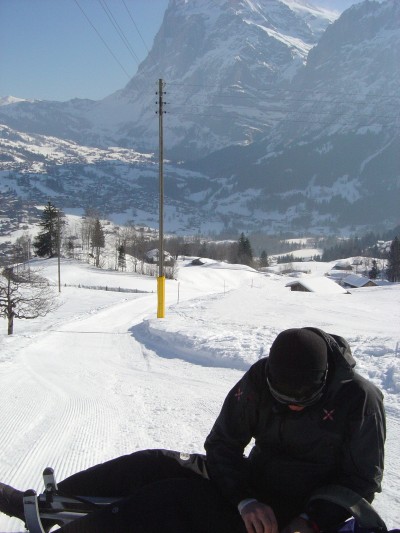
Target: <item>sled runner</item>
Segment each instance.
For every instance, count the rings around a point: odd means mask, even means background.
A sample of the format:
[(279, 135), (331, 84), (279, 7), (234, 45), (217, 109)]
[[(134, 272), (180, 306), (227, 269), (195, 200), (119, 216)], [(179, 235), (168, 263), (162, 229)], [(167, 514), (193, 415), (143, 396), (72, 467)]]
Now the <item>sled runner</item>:
[[(26, 526), (29, 533), (44, 533), (57, 524), (62, 527), (93, 512), (111, 505), (121, 498), (108, 498), (64, 495), (58, 491), (53, 469), (47, 467), (43, 473), (45, 489), (43, 493), (38, 496), (34, 490), (29, 490), (24, 493), (24, 509)], [(344, 507), (351, 513), (352, 517), (339, 528), (336, 533), (400, 533), (398, 529), (388, 531), (384, 521), (373, 507), (367, 501), (351, 490), (341, 486), (329, 485), (319, 490), (312, 495), (310, 501), (319, 499), (330, 501)]]
[(109, 505), (118, 500), (118, 498), (109, 498), (69, 496), (58, 492), (57, 485), (54, 474), (53, 468), (46, 468), (43, 473), (45, 491), (38, 496), (34, 490), (29, 490), (25, 491), (23, 501), (26, 527), (29, 533), (45, 533), (46, 531), (43, 525), (46, 520), (55, 525), (56, 523), (63, 526), (97, 509)]

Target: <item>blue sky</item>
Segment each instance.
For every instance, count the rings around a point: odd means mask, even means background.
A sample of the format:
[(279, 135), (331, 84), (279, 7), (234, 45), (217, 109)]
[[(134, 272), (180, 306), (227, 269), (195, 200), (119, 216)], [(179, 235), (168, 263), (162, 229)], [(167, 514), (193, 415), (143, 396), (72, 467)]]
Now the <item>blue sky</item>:
[[(144, 59), (161, 24), (169, 0), (0, 0), (0, 95), (52, 100), (66, 100), (77, 97), (82, 98), (100, 99), (125, 86), (137, 69), (138, 61)], [(315, 4), (324, 5), (334, 9), (341, 10), (361, 0), (315, 0)], [(109, 18), (110, 13), (130, 43), (127, 49)], [(104, 4), (110, 10), (107, 16)]]

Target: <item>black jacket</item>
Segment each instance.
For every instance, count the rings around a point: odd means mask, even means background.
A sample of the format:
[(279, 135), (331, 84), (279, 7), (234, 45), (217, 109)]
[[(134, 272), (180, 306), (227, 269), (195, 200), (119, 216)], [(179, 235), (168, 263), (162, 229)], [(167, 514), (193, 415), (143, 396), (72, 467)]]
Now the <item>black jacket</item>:
[[(293, 512), (307, 512), (323, 528), (338, 523), (348, 516), (334, 504), (318, 501), (308, 505), (307, 500), (312, 492), (328, 484), (342, 485), (351, 489), (370, 501), (381, 488), (384, 460), (385, 418), (382, 393), (372, 384), (354, 371), (355, 362), (348, 344), (343, 338), (312, 328), (326, 340), (328, 347), (328, 375), (325, 393), (318, 403), (299, 412), (294, 412), (274, 400), (269, 391), (266, 381), (268, 358), (261, 359), (251, 367), (229, 393), (223, 405), (221, 412), (205, 442), (209, 474), (225, 495), (235, 504), (246, 498), (256, 498), (273, 506), (272, 502), (292, 502)], [(255, 442), (247, 459), (244, 455), (244, 451), (253, 437)]]

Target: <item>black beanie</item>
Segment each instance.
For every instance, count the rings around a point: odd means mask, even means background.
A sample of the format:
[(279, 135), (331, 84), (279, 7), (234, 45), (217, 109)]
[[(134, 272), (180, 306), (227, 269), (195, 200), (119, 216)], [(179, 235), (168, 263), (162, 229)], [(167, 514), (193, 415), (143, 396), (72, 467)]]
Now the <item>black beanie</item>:
[(326, 375), (328, 360), (327, 345), (324, 339), (316, 333), (308, 329), (297, 329), (293, 328), (281, 332), (276, 338), (271, 347), (270, 351), (268, 367), (268, 378), (271, 384), (279, 391), (289, 396), (293, 395), (295, 397), (300, 394), (318, 389), (321, 385)]

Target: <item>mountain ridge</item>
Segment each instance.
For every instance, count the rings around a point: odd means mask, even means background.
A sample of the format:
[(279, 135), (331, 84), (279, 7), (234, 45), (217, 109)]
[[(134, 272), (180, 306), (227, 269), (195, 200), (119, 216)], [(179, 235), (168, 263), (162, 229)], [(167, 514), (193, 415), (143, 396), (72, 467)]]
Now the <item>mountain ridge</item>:
[[(162, 75), (166, 80), (165, 155), (175, 166), (177, 175), (187, 172), (199, 178), (172, 184), (171, 205), (181, 202), (185, 212), (193, 210), (196, 230), (205, 226), (197, 221), (212, 215), (216, 227), (238, 231), (262, 228), (266, 231), (302, 231), (306, 228), (335, 232), (345, 227), (391, 225), (398, 223), (399, 179), (400, 160), (396, 148), (399, 138), (398, 116), (392, 111), (398, 108), (398, 88), (400, 80), (400, 3), (393, 0), (383, 2), (367, 1), (352, 7), (327, 26), (323, 34), (317, 37), (306, 22), (311, 12), (299, 16), (289, 6), (303, 7), (308, 3), (295, 0), (275, 0), (256, 3), (246, 0), (210, 5), (197, 1), (171, 0), (151, 51), (132, 80), (122, 89), (98, 102), (76, 99), (65, 103), (45, 102), (8, 104), (0, 107), (0, 121), (13, 129), (68, 138), (82, 145), (103, 148), (113, 146), (156, 154), (158, 146), (158, 124), (155, 115), (155, 80)], [(132, 184), (133, 190), (138, 187), (148, 194), (145, 183), (139, 180)], [(54, 124), (46, 132), (46, 121), (52, 118)], [(117, 179), (113, 170), (109, 179)], [(178, 24), (182, 31), (174, 31)]]
[[(20, 103), (18, 112), (13, 114), (13, 106), (0, 110), (0, 121), (18, 130), (56, 136), (95, 146), (121, 145), (145, 151), (154, 150), (158, 139), (157, 122), (154, 118), (156, 81), (160, 78), (167, 80), (174, 93), (169, 120), (168, 144), (179, 159), (196, 154), (200, 156), (234, 142), (251, 143), (254, 132), (265, 128), (264, 122), (257, 119), (250, 106), (236, 106), (235, 97), (242, 96), (244, 91), (266, 94), (279, 76), (289, 79), (305, 61), (309, 50), (318, 40), (304, 20), (280, 0), (264, 0), (255, 4), (246, 0), (223, 1), (219, 4), (193, 1), (185, 2), (171, 0), (165, 13), (163, 22), (148, 56), (140, 65), (137, 73), (125, 87), (97, 102), (75, 99), (64, 103), (52, 102)], [(192, 109), (204, 109), (204, 106), (215, 106), (229, 121), (228, 133), (209, 113), (203, 118), (197, 113), (192, 117)], [(232, 104), (228, 107), (220, 105), (228, 101)], [(198, 139), (197, 148), (193, 144), (193, 138)], [(321, 15), (326, 25), (330, 20)], [(179, 35), (175, 30), (179, 26)]]

